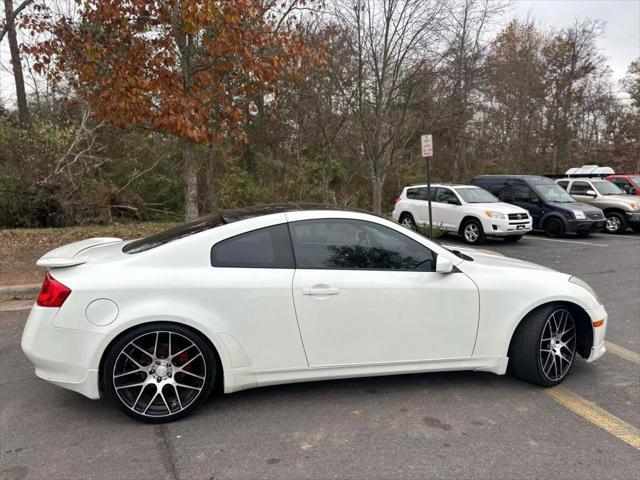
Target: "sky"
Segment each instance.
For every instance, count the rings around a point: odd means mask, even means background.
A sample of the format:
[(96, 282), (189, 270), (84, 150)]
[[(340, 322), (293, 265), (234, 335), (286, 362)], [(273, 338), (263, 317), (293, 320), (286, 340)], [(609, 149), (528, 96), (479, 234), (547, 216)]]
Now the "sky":
[[(524, 20), (531, 19), (542, 28), (551, 28), (558, 29), (571, 24), (576, 20), (597, 19), (605, 22), (604, 34), (596, 41), (600, 51), (607, 59), (612, 70), (613, 80), (617, 82), (624, 76), (631, 61), (640, 56), (640, 0), (516, 0), (505, 14), (503, 23), (514, 17)], [(6, 35), (0, 47), (0, 99), (8, 103), (13, 101), (15, 97), (13, 78), (7, 70), (9, 63), (9, 57)]]
[(598, 39), (597, 44), (602, 54), (606, 57), (613, 72), (613, 79), (617, 81), (624, 77), (631, 62), (640, 56), (640, 0), (516, 0), (507, 13), (506, 17), (516, 17), (523, 20), (529, 19), (534, 20), (538, 26), (552, 28), (561, 28), (572, 23), (576, 19), (580, 20), (591, 19), (603, 20), (605, 24), (604, 34)]

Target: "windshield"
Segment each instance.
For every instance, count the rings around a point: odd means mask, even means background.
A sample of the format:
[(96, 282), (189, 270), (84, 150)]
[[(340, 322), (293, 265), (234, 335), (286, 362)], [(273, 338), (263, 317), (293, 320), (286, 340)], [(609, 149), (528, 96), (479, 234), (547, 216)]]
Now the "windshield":
[(501, 201), (493, 195), (487, 191), (481, 188), (470, 188), (467, 187), (463, 188), (455, 188), (456, 191), (462, 198), (466, 203), (494, 203)]
[(563, 189), (559, 185), (555, 184), (541, 184), (535, 185), (539, 193), (547, 202), (554, 203), (576, 203), (574, 199)]
[(624, 195), (624, 193), (621, 189), (611, 182), (604, 180), (599, 181), (592, 181), (592, 184), (597, 191), (602, 195)]
[(638, 187), (640, 188), (640, 176), (635, 176), (637, 177), (630, 177), (631, 181)]

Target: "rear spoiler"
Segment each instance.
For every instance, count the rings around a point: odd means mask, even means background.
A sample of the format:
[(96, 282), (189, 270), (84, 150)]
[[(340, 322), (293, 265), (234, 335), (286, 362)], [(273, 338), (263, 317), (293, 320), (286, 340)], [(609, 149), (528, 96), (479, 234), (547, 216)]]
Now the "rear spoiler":
[(81, 253), (93, 247), (113, 243), (121, 242), (123, 239), (112, 237), (98, 237), (74, 242), (57, 248), (43, 255), (36, 263), (37, 266), (48, 268), (57, 268), (75, 266), (89, 262), (89, 257), (80, 256)]

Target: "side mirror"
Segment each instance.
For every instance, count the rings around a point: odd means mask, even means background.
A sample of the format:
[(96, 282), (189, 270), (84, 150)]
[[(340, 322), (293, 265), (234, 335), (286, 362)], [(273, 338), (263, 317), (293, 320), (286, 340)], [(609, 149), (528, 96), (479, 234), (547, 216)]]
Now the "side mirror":
[(596, 197), (597, 195), (596, 191), (590, 189), (586, 191), (586, 195), (590, 197)]
[(450, 273), (453, 269), (453, 264), (450, 259), (442, 255), (438, 255), (436, 262), (436, 266), (435, 271), (438, 273)]

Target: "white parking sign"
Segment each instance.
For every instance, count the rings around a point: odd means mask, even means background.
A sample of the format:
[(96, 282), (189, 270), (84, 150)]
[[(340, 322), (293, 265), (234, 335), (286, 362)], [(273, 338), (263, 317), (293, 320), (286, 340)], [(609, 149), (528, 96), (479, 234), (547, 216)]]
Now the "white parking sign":
[(422, 135), (421, 138), (421, 142), (422, 156), (425, 157), (429, 157), (433, 156), (433, 144), (432, 137), (431, 133), (426, 135)]

